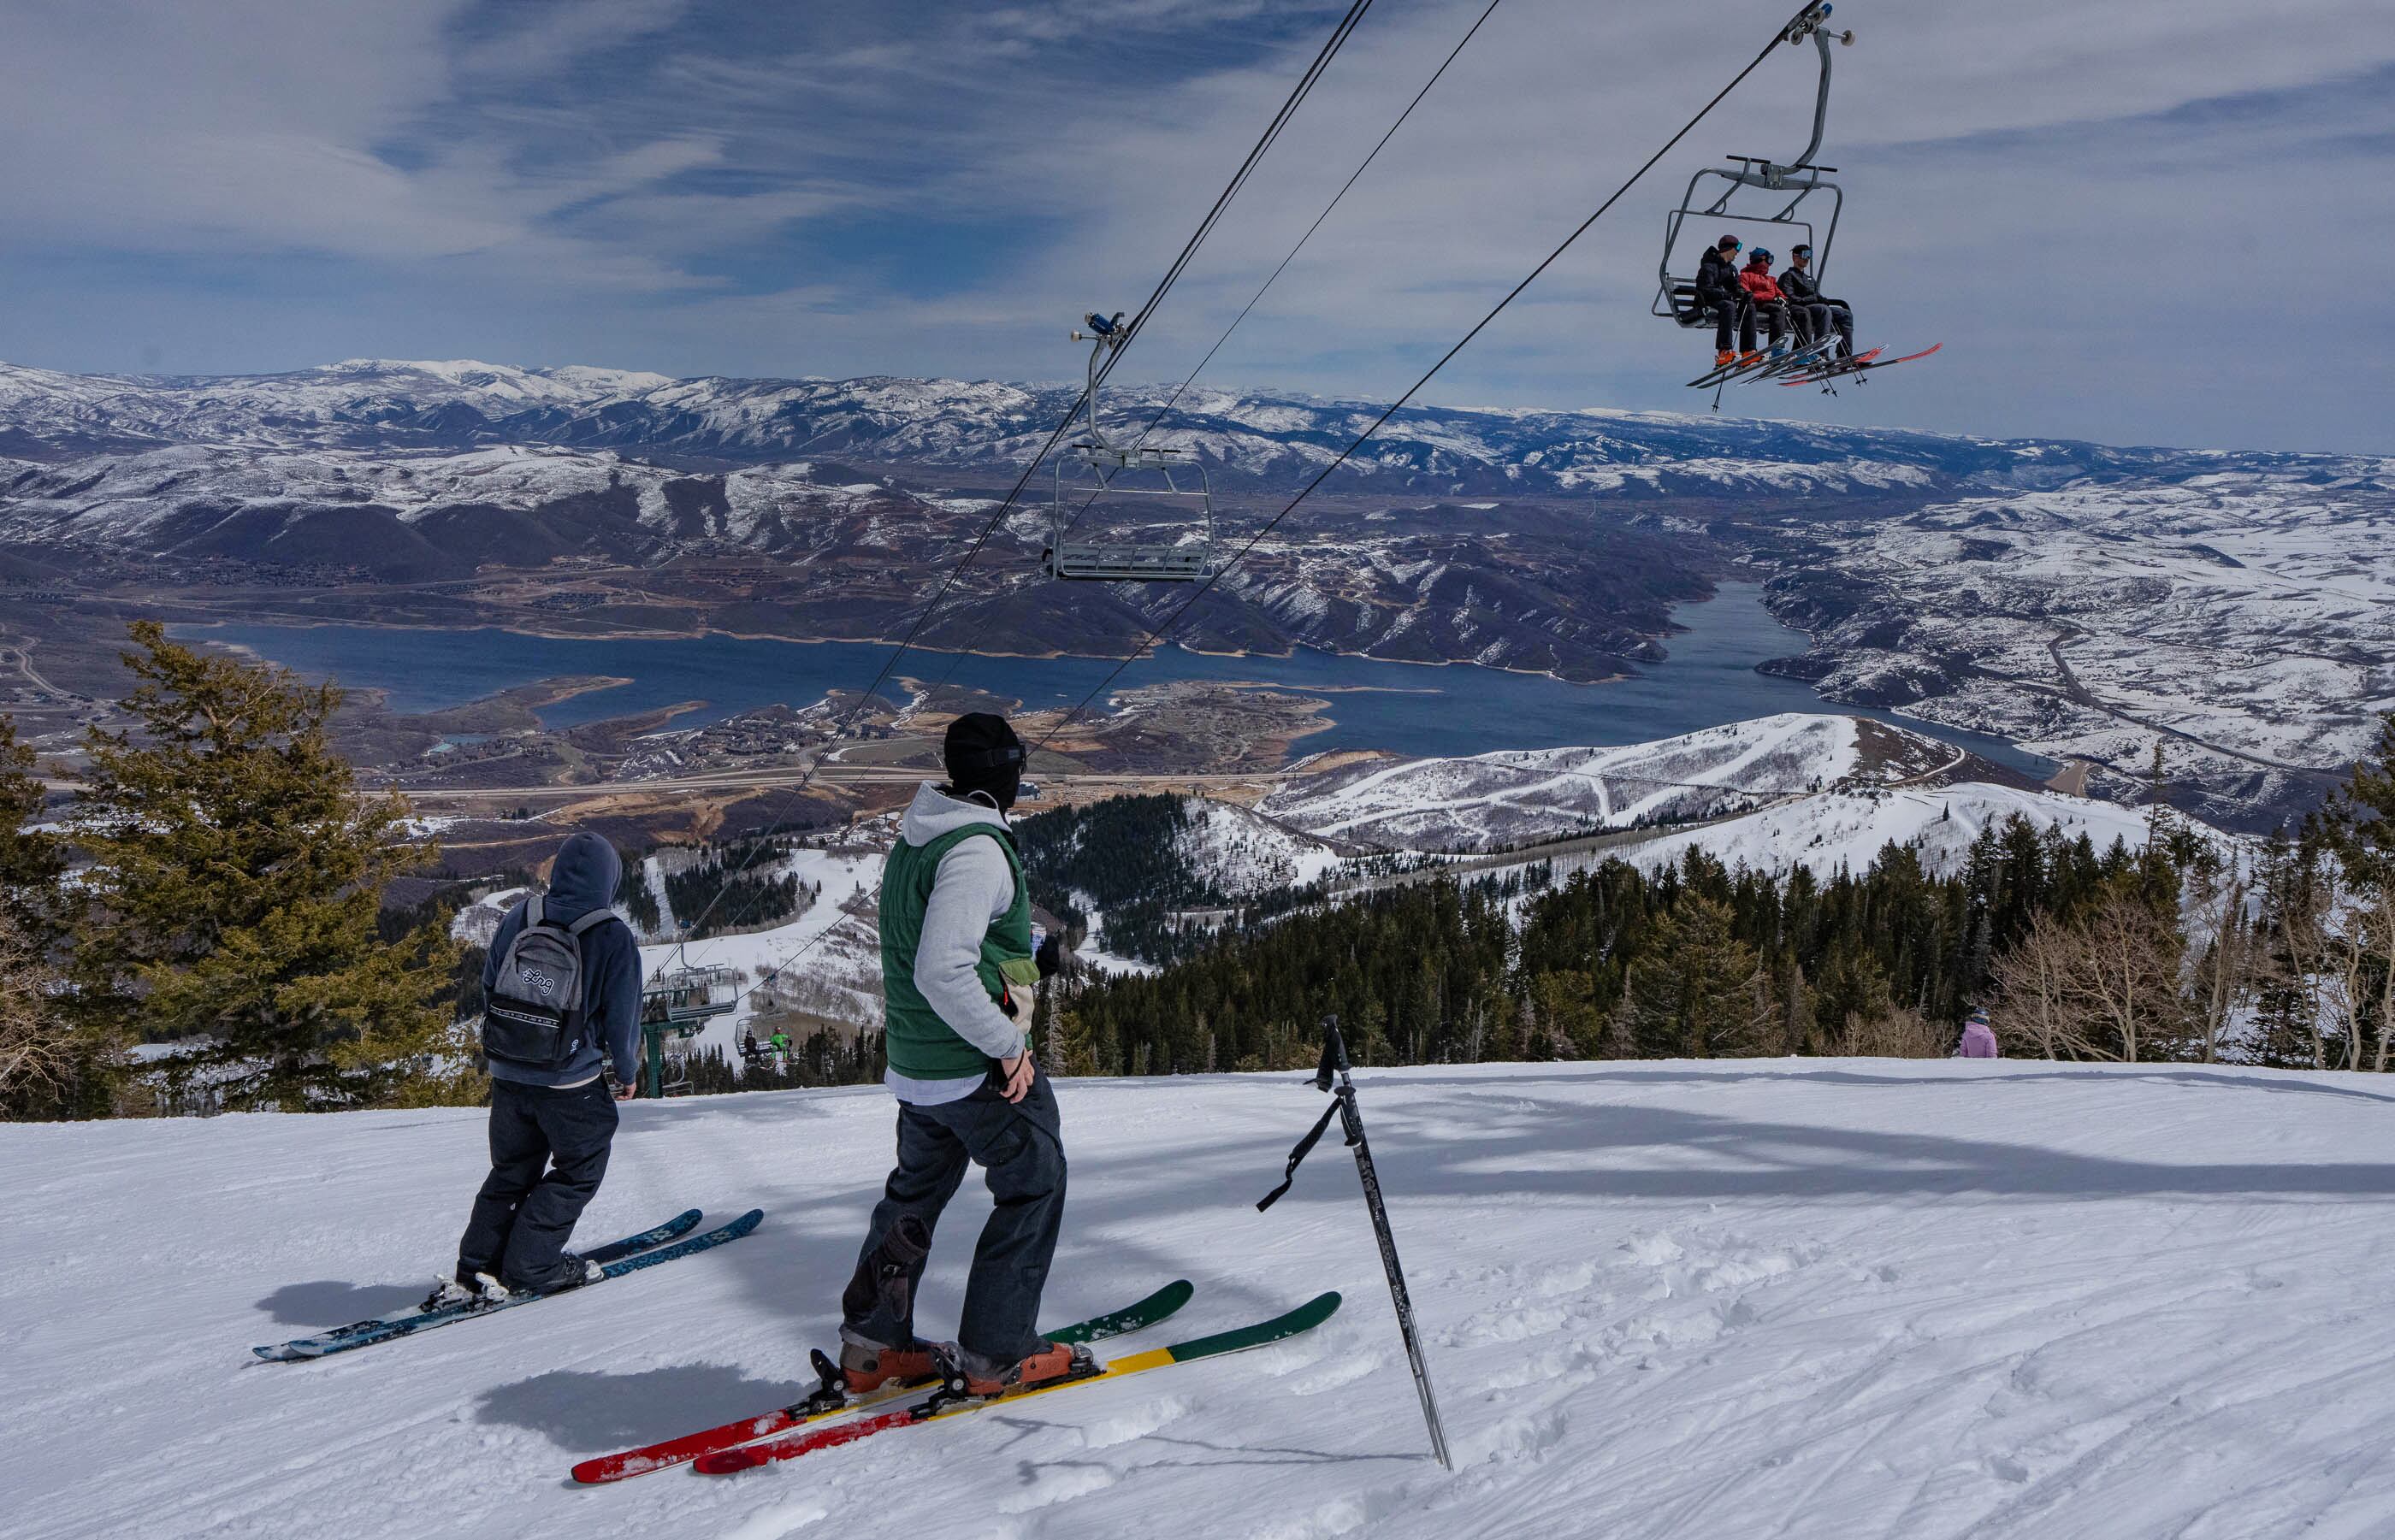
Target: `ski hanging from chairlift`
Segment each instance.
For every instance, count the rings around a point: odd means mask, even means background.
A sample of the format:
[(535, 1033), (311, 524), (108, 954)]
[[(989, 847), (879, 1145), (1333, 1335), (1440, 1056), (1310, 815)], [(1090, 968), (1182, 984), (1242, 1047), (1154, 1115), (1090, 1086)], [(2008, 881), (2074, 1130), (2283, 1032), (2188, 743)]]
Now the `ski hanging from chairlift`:
[[(1210, 478), (1193, 451), (1146, 445), (1144, 435), (1127, 444), (1108, 436), (1103, 425), (1098, 394), (1102, 364), (1129, 340), (1122, 314), (1089, 314), (1086, 330), (1070, 332), (1073, 341), (1090, 340), (1085, 434), (1057, 454), (1050, 526), (1041, 563), (1050, 578), (1069, 581), (1190, 582), (1206, 580), (1215, 573), (1215, 534)], [(1166, 509), (1166, 538), (1157, 538), (1153, 511), (1132, 515), (1137, 500), (1152, 500), (1146, 507)], [(1096, 533), (1075, 533), (1094, 516)]]

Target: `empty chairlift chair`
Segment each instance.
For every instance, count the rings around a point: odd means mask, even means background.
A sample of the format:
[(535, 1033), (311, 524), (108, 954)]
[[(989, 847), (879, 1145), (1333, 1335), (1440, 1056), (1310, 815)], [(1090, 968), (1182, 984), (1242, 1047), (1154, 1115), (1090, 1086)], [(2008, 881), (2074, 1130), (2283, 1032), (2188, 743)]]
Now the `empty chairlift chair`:
[[(1069, 581), (1190, 582), (1209, 579), (1215, 572), (1216, 548), (1210, 478), (1193, 452), (1111, 439), (1102, 427), (1098, 401), (1101, 362), (1121, 348), (1129, 336), (1120, 316), (1089, 315), (1087, 332), (1074, 330), (1072, 339), (1092, 341), (1088, 369), (1087, 433), (1057, 454), (1052, 516), (1042, 563), (1048, 577)], [(1105, 533), (1108, 520), (1121, 519), (1130, 499), (1146, 499), (1148, 507), (1164, 509), (1171, 539), (1153, 539), (1156, 523), (1145, 516), (1137, 526), (1145, 538), (1130, 539)], [(1076, 533), (1093, 510), (1100, 513), (1095, 531)]]

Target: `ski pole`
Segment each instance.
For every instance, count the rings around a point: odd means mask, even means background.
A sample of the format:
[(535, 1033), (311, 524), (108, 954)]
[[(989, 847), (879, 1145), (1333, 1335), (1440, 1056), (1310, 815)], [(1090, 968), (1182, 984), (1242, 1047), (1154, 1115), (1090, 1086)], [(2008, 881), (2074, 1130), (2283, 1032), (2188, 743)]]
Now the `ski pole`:
[(1298, 1167), (1318, 1141), (1335, 1112), (1341, 1119), (1347, 1145), (1352, 1148), (1415, 1386), (1421, 1402), (1435, 1456), (1443, 1468), (1453, 1469), (1426, 1362), (1354, 1086), (1349, 1073), (1350, 1066), (1335, 1014), (1325, 1018), (1323, 1053), (1313, 1084), (1334, 1099), (1306, 1136), (1294, 1147), (1287, 1162), (1283, 1182), (1256, 1205), (1263, 1212), (1290, 1190)]

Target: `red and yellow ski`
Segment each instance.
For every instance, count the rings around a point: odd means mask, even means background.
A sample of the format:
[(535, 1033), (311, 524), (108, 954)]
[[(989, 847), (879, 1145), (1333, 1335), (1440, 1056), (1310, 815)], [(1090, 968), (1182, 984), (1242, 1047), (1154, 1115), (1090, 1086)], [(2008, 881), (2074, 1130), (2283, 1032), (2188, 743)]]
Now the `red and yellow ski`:
[[(920, 1383), (906, 1386), (893, 1385), (824, 1407), (804, 1402), (626, 1452), (595, 1457), (573, 1467), (573, 1480), (585, 1485), (609, 1482), (694, 1461), (713, 1453), (810, 1425), (826, 1422), (928, 1393), (933, 1387)], [(1195, 1287), (1184, 1279), (1169, 1284), (1132, 1305), (1046, 1333), (1049, 1340), (1070, 1344), (1094, 1342), (1128, 1335), (1162, 1323), (1187, 1303)]]
[(693, 1468), (707, 1475), (729, 1474), (862, 1440), (881, 1431), (939, 1420), (1086, 1385), (1105, 1383), (1173, 1364), (1265, 1346), (1303, 1333), (1326, 1322), (1341, 1307), (1341, 1295), (1330, 1291), (1271, 1321), (1110, 1361), (1094, 1374), (986, 1398), (946, 1400), (937, 1397), (907, 1408), (844, 1420), (821, 1428), (802, 1430), (702, 1455)]

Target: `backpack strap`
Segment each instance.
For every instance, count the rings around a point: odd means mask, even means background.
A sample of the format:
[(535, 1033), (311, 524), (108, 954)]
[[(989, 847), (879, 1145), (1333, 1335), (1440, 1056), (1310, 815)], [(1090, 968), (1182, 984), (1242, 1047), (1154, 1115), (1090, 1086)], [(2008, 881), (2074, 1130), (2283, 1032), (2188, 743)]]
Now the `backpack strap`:
[(565, 927), (569, 934), (578, 938), (586, 931), (605, 921), (615, 917), (611, 906), (602, 905), (587, 913)]
[(528, 927), (540, 926), (543, 922), (543, 897), (536, 893), (528, 896), (525, 904), (525, 914), (524, 924)]

